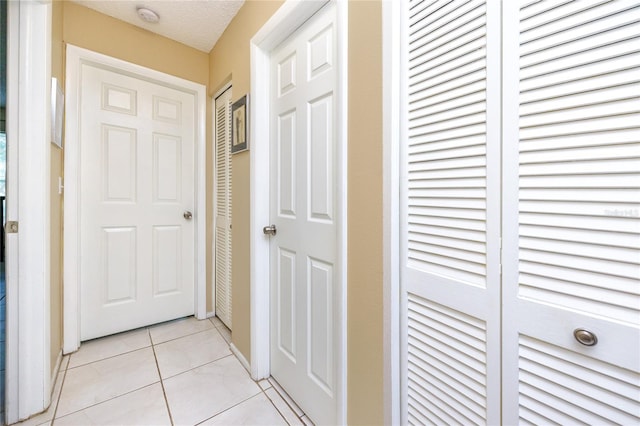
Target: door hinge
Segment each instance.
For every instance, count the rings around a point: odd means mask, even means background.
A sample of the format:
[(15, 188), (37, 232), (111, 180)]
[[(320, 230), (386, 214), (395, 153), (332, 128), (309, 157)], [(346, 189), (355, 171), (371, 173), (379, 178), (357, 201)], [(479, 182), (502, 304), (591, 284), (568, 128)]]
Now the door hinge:
[(7, 221), (6, 224), (5, 231), (7, 234), (14, 233), (18, 233), (19, 226), (18, 225), (18, 221)]

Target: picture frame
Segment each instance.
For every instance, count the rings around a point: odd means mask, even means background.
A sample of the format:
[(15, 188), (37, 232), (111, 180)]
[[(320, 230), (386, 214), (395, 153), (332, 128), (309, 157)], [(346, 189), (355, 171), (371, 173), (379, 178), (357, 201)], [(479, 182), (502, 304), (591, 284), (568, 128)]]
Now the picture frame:
[(232, 136), (231, 153), (233, 154), (245, 151), (249, 149), (249, 110), (248, 95), (245, 95), (232, 104), (231, 122), (232, 128)]

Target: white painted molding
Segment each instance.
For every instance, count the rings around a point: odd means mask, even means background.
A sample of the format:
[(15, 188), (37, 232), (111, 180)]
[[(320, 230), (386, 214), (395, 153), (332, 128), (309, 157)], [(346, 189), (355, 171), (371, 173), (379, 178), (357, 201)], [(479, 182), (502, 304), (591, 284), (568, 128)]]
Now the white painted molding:
[(49, 405), (51, 392), (50, 326), (50, 125), (51, 51), (51, 1), (8, 2), (8, 24), (7, 135), (8, 139), (7, 168), (7, 221), (19, 221), (19, 232), (6, 235), (6, 292), (7, 308), (6, 351), (6, 399), (5, 404), (6, 422), (10, 424), (42, 411)]
[[(251, 355), (251, 375), (256, 380), (270, 377), (270, 344), (269, 239), (262, 234), (262, 227), (269, 223), (269, 162), (262, 159), (269, 158), (269, 119), (270, 52), (326, 4), (329, 0), (301, 2), (294, 0), (287, 0), (253, 37), (250, 43), (251, 69), (251, 89), (250, 128), (252, 144), (250, 151), (250, 253)], [(338, 282), (341, 300), (336, 314), (339, 325), (339, 345), (336, 349), (339, 353), (337, 369), (337, 418), (339, 424), (346, 424), (347, 396), (347, 298), (347, 257), (347, 111), (348, 30), (347, 25), (348, 1), (336, 1), (338, 53), (337, 96), (338, 156), (339, 169), (337, 175), (338, 186), (341, 190), (338, 200), (338, 217), (341, 224), (338, 230), (339, 245), (337, 255)]]
[(400, 412), (400, 282), (399, 270), (400, 230), (399, 226), (400, 186), (400, 154), (399, 150), (401, 138), (400, 122), (402, 113), (400, 81), (403, 81), (401, 64), (403, 53), (401, 37), (401, 11), (403, 2), (390, 1), (382, 3), (383, 11), (383, 167), (383, 331), (384, 363), (383, 369), (384, 391), (384, 424), (393, 425), (401, 425)]
[(65, 158), (64, 237), (64, 312), (63, 319), (64, 339), (63, 352), (68, 353), (76, 351), (80, 344), (80, 288), (79, 284), (80, 272), (79, 256), (80, 242), (80, 159), (79, 136), (80, 123), (78, 119), (80, 102), (80, 70), (83, 63), (88, 62), (120, 70), (135, 77), (173, 87), (194, 94), (196, 101), (195, 191), (195, 210), (194, 214), (195, 228), (195, 318), (202, 319), (207, 318), (206, 305), (206, 102), (207, 98), (205, 86), (194, 82), (71, 45), (67, 45), (66, 71)]
[(250, 364), (244, 356), (237, 348), (233, 343), (230, 343), (229, 346), (231, 351), (236, 357), (241, 364), (249, 373), (251, 372), (251, 368)]

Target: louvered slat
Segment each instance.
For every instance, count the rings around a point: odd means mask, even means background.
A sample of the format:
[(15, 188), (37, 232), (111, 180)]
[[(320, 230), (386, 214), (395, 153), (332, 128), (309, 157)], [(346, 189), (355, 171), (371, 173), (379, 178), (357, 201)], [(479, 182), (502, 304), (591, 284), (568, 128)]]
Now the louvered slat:
[(483, 424), (486, 420), (486, 332), (485, 324), (479, 320), (428, 301), (410, 293), (408, 299), (408, 417), (411, 423)]
[[(640, 396), (640, 382), (623, 369), (565, 349), (523, 336), (519, 341), (521, 406), (528, 408), (520, 414), (526, 418), (528, 412), (539, 413), (554, 422), (564, 424), (585, 423), (592, 424), (597, 423), (638, 424), (640, 417), (637, 401)], [(615, 395), (615, 404), (607, 403), (613, 399), (611, 394)]]
[(640, 41), (640, 5), (625, 1), (603, 2), (583, 2), (547, 1), (521, 10), (520, 89), (520, 224), (521, 228), (519, 257), (521, 295), (533, 299), (561, 305), (583, 312), (595, 312), (608, 318), (634, 323), (640, 313)]
[[(482, 245), (476, 245), (473, 251), (460, 250), (460, 241), (483, 242), (485, 229), (486, 166), (485, 155), (486, 130), (485, 51), (486, 36), (485, 21), (486, 6), (480, 1), (461, 2), (427, 2), (414, 9), (410, 9), (409, 29), (408, 179), (409, 223), (416, 226), (409, 226), (409, 256), (417, 268), (470, 282), (476, 285), (484, 285), (486, 252)], [(430, 209), (438, 209), (439, 215), (423, 214)], [(432, 236), (439, 240), (436, 246), (429, 241)], [(474, 229), (479, 233), (475, 236), (470, 235)]]

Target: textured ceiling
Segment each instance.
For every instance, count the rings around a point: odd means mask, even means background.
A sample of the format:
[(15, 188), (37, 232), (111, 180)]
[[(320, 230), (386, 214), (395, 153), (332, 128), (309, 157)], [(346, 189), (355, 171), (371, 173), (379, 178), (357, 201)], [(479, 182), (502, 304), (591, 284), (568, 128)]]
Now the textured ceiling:
[[(113, 17), (190, 46), (207, 53), (211, 50), (222, 33), (243, 4), (244, 0), (102, 0), (72, 0), (76, 3)], [(160, 21), (154, 24), (145, 22), (140, 19), (136, 12), (137, 7), (146, 7), (156, 12), (160, 17)]]

